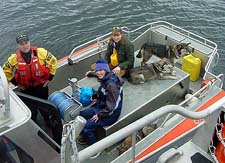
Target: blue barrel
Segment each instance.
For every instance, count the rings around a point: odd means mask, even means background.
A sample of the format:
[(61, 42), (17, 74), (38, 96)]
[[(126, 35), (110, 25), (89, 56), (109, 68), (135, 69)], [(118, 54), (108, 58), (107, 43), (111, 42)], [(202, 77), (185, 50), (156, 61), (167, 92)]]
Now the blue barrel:
[(78, 108), (80, 106), (77, 103), (63, 92), (62, 92), (57, 91), (53, 93), (48, 97), (48, 101), (56, 105), (60, 112), (60, 117), (65, 120), (65, 117), (69, 116), (65, 114), (69, 113), (71, 111), (71, 107), (73, 110), (74, 108)]

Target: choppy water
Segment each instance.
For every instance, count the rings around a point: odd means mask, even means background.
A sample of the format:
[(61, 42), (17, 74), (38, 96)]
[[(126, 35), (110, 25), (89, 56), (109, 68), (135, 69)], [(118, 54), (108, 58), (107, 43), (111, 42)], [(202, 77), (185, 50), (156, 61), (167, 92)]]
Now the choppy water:
[(217, 43), (218, 45), (220, 55), (220, 60), (216, 70), (217, 73), (224, 73), (225, 64), (223, 64), (225, 60), (225, 40), (224, 36), (225, 28), (225, 0), (188, 0), (184, 1), (180, 0), (113, 0), (110, 1), (106, 0), (35, 0), (0, 0), (0, 65), (4, 62), (8, 56), (16, 50), (16, 46), (15, 37), (17, 33), (24, 31), (29, 34), (32, 43), (38, 46), (44, 47), (53, 53), (58, 58), (70, 53), (73, 47), (92, 39), (97, 35), (100, 35), (109, 32), (113, 26), (127, 26), (133, 29), (149, 22), (161, 20), (164, 20), (182, 27)]

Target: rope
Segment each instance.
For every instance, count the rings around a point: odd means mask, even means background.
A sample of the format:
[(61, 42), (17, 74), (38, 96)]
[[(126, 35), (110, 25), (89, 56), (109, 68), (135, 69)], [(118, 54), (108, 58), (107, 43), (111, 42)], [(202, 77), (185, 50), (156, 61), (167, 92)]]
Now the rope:
[[(223, 122), (222, 124), (221, 119), (219, 116), (218, 123), (217, 123), (215, 128), (216, 130), (216, 134), (218, 138), (218, 139), (222, 144), (225, 148), (225, 138), (223, 138), (222, 132), (223, 126)], [(216, 152), (216, 148), (213, 144), (213, 140), (211, 140), (209, 148), (210, 153), (212, 157), (215, 162), (216, 163), (220, 163), (218, 159), (217, 160)]]
[(212, 139), (209, 147), (209, 151), (212, 157), (215, 162), (216, 163), (220, 163), (217, 158), (215, 152), (216, 151), (216, 147), (214, 145), (213, 147), (213, 142)]
[(224, 142), (225, 139), (225, 137), (224, 139), (222, 133), (223, 125), (222, 123), (217, 123), (216, 126), (216, 134), (219, 140), (225, 148), (225, 140)]
[[(66, 123), (63, 127), (62, 139), (61, 146), (61, 163), (66, 163), (68, 159), (71, 161), (69, 162), (79, 163), (78, 150), (76, 144), (75, 129), (75, 125), (76, 123), (74, 119), (67, 124)], [(67, 145), (71, 145), (72, 149), (69, 151), (67, 151)], [(67, 154), (69, 157), (67, 159)]]

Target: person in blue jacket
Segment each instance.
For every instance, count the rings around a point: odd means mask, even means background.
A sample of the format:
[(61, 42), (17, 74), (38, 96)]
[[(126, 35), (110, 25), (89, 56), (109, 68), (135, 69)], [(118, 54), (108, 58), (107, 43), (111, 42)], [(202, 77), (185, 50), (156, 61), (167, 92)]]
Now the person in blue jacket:
[(85, 109), (80, 112), (80, 116), (84, 117), (87, 121), (87, 122), (81, 133), (82, 136), (78, 139), (78, 143), (83, 144), (84, 144), (88, 143), (89, 145), (94, 144), (97, 140), (95, 134), (96, 128), (100, 128), (106, 126), (111, 125), (117, 121), (120, 115), (122, 107), (123, 99), (123, 90), (122, 86), (124, 83), (123, 79), (119, 77), (114, 73), (111, 71), (106, 60), (102, 59), (101, 59), (96, 62), (96, 74), (99, 80), (100, 84), (97, 97), (96, 102), (94, 105), (87, 109)]

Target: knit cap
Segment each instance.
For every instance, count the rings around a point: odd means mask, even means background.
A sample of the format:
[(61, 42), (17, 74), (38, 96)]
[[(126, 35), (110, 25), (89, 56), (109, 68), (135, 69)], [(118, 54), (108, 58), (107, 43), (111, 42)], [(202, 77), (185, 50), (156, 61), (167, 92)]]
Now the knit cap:
[(96, 71), (103, 70), (107, 71), (105, 72), (110, 72), (110, 69), (107, 61), (103, 59), (99, 59), (96, 63)]

